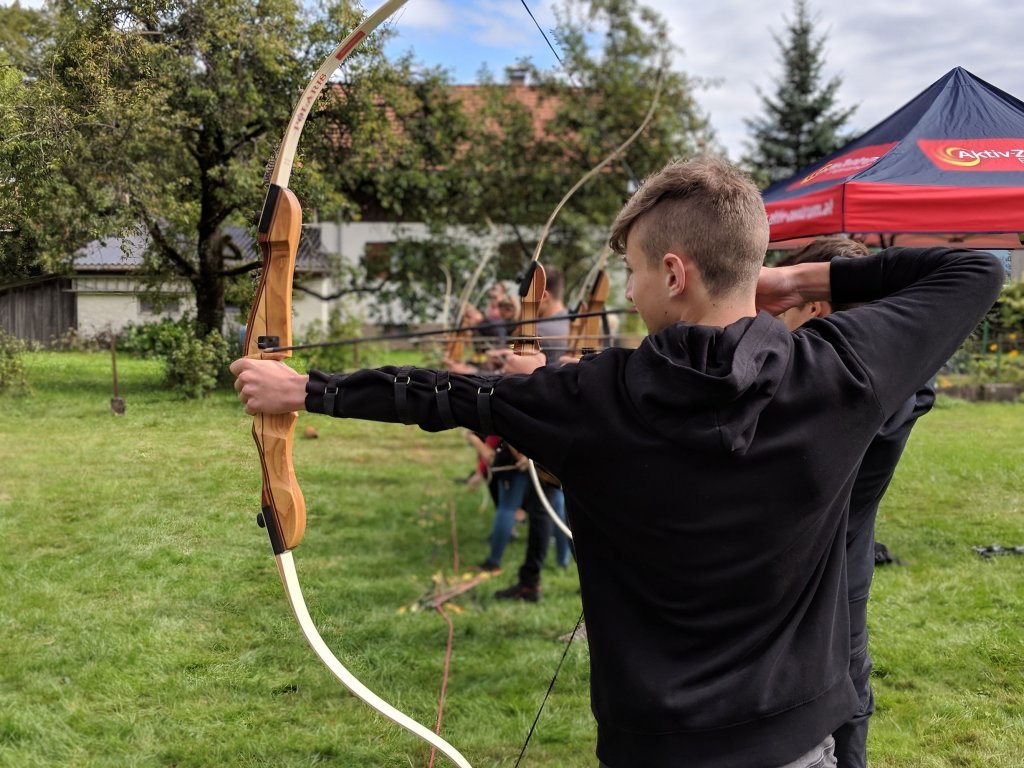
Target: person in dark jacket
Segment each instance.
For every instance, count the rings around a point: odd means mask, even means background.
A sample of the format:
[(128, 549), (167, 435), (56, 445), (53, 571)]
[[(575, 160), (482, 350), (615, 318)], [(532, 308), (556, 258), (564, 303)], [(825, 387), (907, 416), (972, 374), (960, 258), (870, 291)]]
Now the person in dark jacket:
[[(874, 700), (870, 680), (872, 664), (868, 646), (867, 603), (875, 565), (875, 522), (880, 503), (892, 479), (911, 432), (918, 419), (930, 410), (935, 400), (934, 390), (926, 382), (883, 425), (868, 447), (858, 469), (851, 495), (846, 538), (847, 586), (850, 617), (850, 675), (858, 694), (859, 706), (852, 718), (833, 733), (837, 768), (867, 768), (867, 738), (869, 721), (874, 712)], [(829, 262), (835, 258), (857, 258), (870, 254), (866, 245), (844, 237), (821, 237), (777, 265), (788, 266), (807, 263)], [(815, 300), (786, 310), (780, 317), (790, 330), (795, 330), (814, 318), (826, 317), (834, 311), (842, 311), (853, 306)]]
[[(704, 158), (670, 164), (640, 187), (613, 223), (610, 242), (630, 271), (626, 290), (650, 332), (637, 350), (614, 348), (572, 364), (497, 379), (450, 375), (451, 388), (438, 385), (448, 373), (422, 369), (398, 376), (394, 367), (331, 376), (314, 371), (305, 377), (277, 362), (242, 359), (231, 364), (246, 412), (325, 411), (325, 387), (339, 387), (330, 415), (395, 422), (413, 420), (428, 432), (460, 426), (502, 435), (561, 479), (574, 540), (590, 648), (592, 709), (597, 722), (597, 756), (606, 767), (817, 768), (834, 764), (832, 734), (859, 706), (849, 674), (849, 629), (845, 558), (846, 510), (861, 456), (884, 423), (910, 398), (920, 381), (949, 357), (993, 302), (1003, 282), (1002, 265), (988, 254), (940, 249), (890, 249), (874, 257), (762, 270), (769, 229), (760, 194), (747, 177), (723, 160)], [(808, 323), (792, 334), (774, 315), (817, 298), (870, 304)]]

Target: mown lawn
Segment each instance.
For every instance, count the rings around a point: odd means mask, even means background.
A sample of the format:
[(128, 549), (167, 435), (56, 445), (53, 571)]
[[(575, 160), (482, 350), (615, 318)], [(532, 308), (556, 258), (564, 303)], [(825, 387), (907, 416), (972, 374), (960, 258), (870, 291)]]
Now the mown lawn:
[[(30, 398), (0, 397), (0, 532), (4, 546), (0, 561), (0, 766), (427, 766), (429, 750), (346, 694), (305, 646), (283, 596), (264, 531), (257, 527), (259, 475), (246, 417), (229, 391), (202, 402), (183, 402), (161, 389), (159, 366), (146, 360), (118, 359), (127, 414), (121, 419), (110, 414), (109, 359), (104, 355), (38, 353), (27, 357), (34, 393)], [(872, 732), (873, 766), (1021, 766), (1024, 760), (1024, 557), (979, 558), (972, 545), (1024, 545), (1024, 406), (944, 404), (919, 425), (880, 516), (879, 536), (905, 564), (878, 570), (871, 612), (878, 712)], [(461, 570), (483, 558), (490, 515), (479, 495), (454, 483), (471, 469), (472, 455), (457, 432), (429, 436), (412, 428), (303, 417), (321, 436), (296, 442), (295, 465), (310, 508), (307, 537), (295, 554), (307, 601), (324, 637), (344, 663), (373, 690), (429, 727), (435, 719), (448, 626), (436, 612), (408, 610), (439, 572), (454, 576), (451, 513), (455, 509)], [(496, 602), (492, 591), (512, 581), (512, 569), (457, 601), (453, 657), (442, 732), (477, 766), (512, 766), (563, 649), (559, 637), (572, 629), (580, 611), (575, 575), (551, 568), (545, 575), (545, 601), (538, 606)], [(523, 766), (593, 766), (594, 729), (587, 699), (587, 650), (579, 643), (571, 649)], [(522, 545), (513, 544), (506, 565), (517, 565)]]

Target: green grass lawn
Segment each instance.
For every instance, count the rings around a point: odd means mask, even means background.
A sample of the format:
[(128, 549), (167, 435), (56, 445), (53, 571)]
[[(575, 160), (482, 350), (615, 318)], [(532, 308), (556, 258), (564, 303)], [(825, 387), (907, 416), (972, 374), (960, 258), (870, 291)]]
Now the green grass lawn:
[[(31, 397), (0, 397), (0, 531), (4, 545), (0, 563), (0, 766), (427, 766), (429, 749), (346, 694), (306, 647), (285, 601), (265, 533), (257, 527), (259, 473), (247, 418), (230, 391), (201, 402), (185, 402), (162, 390), (158, 363), (118, 359), (126, 416), (110, 414), (109, 358), (104, 355), (37, 353), (26, 357), (34, 393)], [(871, 737), (872, 766), (1024, 766), (1024, 556), (983, 560), (970, 550), (974, 544), (1024, 545), (1024, 406), (945, 403), (919, 425), (881, 512), (877, 534), (905, 564), (878, 570), (870, 613), (878, 706)], [(314, 423), (321, 437), (296, 442), (294, 463), (310, 509), (307, 536), (294, 555), (310, 611), (336, 655), (370, 688), (429, 727), (435, 718), (448, 627), (436, 612), (408, 610), (439, 572), (454, 575), (451, 512), (456, 514), (461, 569), (483, 559), (491, 515), (479, 496), (453, 482), (469, 472), (473, 460), (458, 431), (431, 436), (415, 429), (302, 416), (299, 427)], [(513, 766), (541, 698), (580, 610), (575, 573), (546, 572), (544, 602), (537, 606), (497, 602), (492, 591), (511, 582), (513, 568), (462, 599), (452, 611), (456, 637), (442, 733), (476, 766)], [(570, 652), (523, 766), (595, 766), (586, 649), (577, 643)], [(523, 545), (511, 545), (506, 565), (518, 565)]]

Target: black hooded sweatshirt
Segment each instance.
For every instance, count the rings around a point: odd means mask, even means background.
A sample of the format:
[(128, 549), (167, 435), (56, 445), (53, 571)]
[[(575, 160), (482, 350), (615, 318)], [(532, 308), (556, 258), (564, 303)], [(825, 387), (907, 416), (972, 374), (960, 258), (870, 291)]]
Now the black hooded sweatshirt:
[[(849, 633), (845, 562), (846, 511), (858, 463), (878, 429), (959, 346), (993, 302), (1005, 278), (1001, 264), (986, 253), (896, 248), (871, 257), (835, 260), (830, 267), (832, 299), (870, 304), (809, 322), (794, 333), (765, 312), (722, 328), (677, 323), (645, 339), (637, 350), (611, 349), (570, 366), (543, 368), (530, 375), (488, 379), (420, 369), (361, 371), (342, 378), (331, 415), (386, 421), (413, 421), (431, 432), (452, 426), (446, 412), (462, 427), (481, 430), (480, 407), (489, 409), (496, 431), (562, 479), (574, 539), (590, 646), (592, 708), (598, 724), (597, 756), (609, 766), (751, 768), (783, 765), (819, 744), (853, 713), (859, 702), (848, 675)], [(305, 403), (310, 411), (325, 412), (326, 375), (312, 372)]]

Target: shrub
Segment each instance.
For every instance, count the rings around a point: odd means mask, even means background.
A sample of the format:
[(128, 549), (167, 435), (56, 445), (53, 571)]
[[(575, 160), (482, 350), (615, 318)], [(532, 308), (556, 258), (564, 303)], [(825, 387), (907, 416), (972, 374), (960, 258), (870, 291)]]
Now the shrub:
[(13, 394), (29, 394), (30, 390), (24, 365), (23, 354), (28, 346), (23, 341), (12, 336), (0, 329), (0, 392), (9, 392)]
[(118, 340), (118, 349), (124, 353), (149, 358), (166, 358), (176, 349), (186, 344), (188, 339), (196, 339), (195, 323), (188, 316), (177, 320), (167, 319), (138, 325), (130, 324), (122, 332)]
[(1024, 332), (1024, 282), (1015, 282), (1006, 285), (986, 318), (996, 334), (1003, 335), (1013, 334), (1018, 336)]
[(51, 338), (49, 348), (52, 351), (91, 352), (110, 349), (111, 336), (110, 332), (101, 332), (93, 336), (83, 335), (77, 328), (70, 328), (62, 334)]
[(204, 338), (200, 338), (193, 332), (183, 336), (175, 336), (173, 344), (165, 356), (166, 382), (177, 392), (188, 398), (197, 399), (205, 396), (217, 388), (229, 364), (229, 347), (227, 342), (218, 331), (211, 332)]
[(1024, 383), (1024, 282), (1016, 282), (1005, 285), (1000, 296), (975, 330), (946, 364), (941, 372), (943, 378), (953, 384)]
[(230, 359), (228, 342), (216, 330), (205, 337), (200, 337), (195, 322), (187, 316), (177, 320), (165, 320), (127, 327), (118, 340), (118, 351), (142, 357), (163, 359), (165, 367), (165, 383), (186, 398), (200, 398), (212, 392), (219, 384), (226, 380), (226, 370)]

